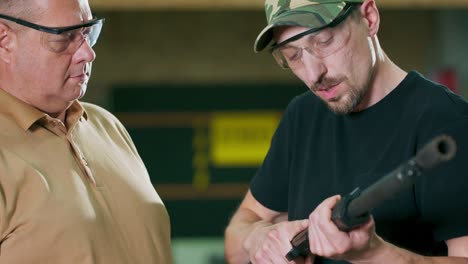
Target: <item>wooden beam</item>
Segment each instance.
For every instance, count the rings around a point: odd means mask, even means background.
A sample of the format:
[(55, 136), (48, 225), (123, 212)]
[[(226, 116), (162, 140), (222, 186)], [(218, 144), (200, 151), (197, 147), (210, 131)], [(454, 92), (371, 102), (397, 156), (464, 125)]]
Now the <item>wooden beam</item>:
[(377, 6), (387, 8), (453, 8), (457, 7), (464, 8), (468, 8), (468, 1), (464, 0), (377, 0)]
[(135, 128), (175, 128), (173, 127), (182, 128), (191, 128), (197, 125), (205, 125), (207, 128), (211, 119), (211, 113), (207, 112), (152, 112), (130, 113), (125, 113), (116, 113), (116, 115), (123, 124), (128, 127)]
[(211, 199), (215, 200), (236, 199), (242, 199), (247, 191), (249, 187), (249, 183), (227, 183), (223, 184), (210, 184), (206, 190), (201, 191), (196, 189), (193, 185), (187, 184), (155, 184), (155, 188), (163, 200), (184, 200)]
[(129, 1), (115, 0), (89, 0), (90, 4), (93, 9), (119, 9), (128, 10), (137, 9), (146, 10), (150, 9), (161, 10), (173, 9), (180, 10), (198, 10), (223, 9), (227, 10), (242, 9), (262, 9), (264, 4), (264, 0), (133, 0)]
[[(201, 10), (263, 10), (264, 0), (133, 0), (129, 1), (115, 0), (89, 0), (90, 4), (93, 9), (124, 10)], [(456, 8), (454, 7), (468, 8), (468, 0), (377, 0), (377, 4), (379, 7), (390, 8)]]

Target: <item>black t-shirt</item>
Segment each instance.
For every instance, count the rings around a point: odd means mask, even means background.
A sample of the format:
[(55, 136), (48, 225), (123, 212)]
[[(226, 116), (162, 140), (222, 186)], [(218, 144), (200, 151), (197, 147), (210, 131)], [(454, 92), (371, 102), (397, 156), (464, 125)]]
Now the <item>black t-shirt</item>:
[[(387, 241), (399, 246), (424, 255), (447, 255), (447, 249), (443, 241), (451, 238), (468, 235), (468, 140), (468, 103), (442, 86), (429, 81), (418, 73), (413, 71), (389, 94), (379, 102), (363, 111), (346, 115), (337, 115), (328, 110), (324, 103), (309, 91), (293, 99), (285, 112), (272, 140), (270, 149), (262, 165), (253, 179), (250, 186), (253, 196), (265, 207), (281, 212), (288, 212), (289, 220), (305, 219), (326, 198), (336, 194), (347, 194), (357, 187), (365, 188), (392, 171), (404, 162), (415, 156), (416, 152), (437, 135), (447, 134), (453, 137), (457, 144), (457, 152), (454, 159), (421, 176), (413, 187), (399, 193), (371, 212), (375, 220), (377, 233)], [(315, 263), (343, 263), (334, 261), (318, 258)]]

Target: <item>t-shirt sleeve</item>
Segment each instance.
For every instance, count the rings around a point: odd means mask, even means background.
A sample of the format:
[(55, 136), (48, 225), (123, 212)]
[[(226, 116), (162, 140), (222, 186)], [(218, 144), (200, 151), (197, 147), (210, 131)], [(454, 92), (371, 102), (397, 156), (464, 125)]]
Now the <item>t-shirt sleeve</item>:
[(457, 147), (455, 157), (451, 160), (422, 175), (420, 183), (417, 189), (421, 214), (422, 219), (433, 227), (434, 233), (434, 238), (438, 241), (444, 241), (453, 238), (468, 235), (468, 117), (460, 120), (452, 122), (426, 138), (427, 141), (438, 135), (445, 134), (449, 135), (455, 140)]
[(295, 104), (295, 98), (288, 106), (280, 121), (279, 125), (272, 138), (270, 147), (261, 167), (258, 170), (251, 182), (250, 189), (256, 200), (269, 209), (280, 212), (286, 212), (288, 208), (288, 193), (289, 171), (290, 161), (291, 155), (290, 146), (292, 146), (291, 137), (293, 109)]

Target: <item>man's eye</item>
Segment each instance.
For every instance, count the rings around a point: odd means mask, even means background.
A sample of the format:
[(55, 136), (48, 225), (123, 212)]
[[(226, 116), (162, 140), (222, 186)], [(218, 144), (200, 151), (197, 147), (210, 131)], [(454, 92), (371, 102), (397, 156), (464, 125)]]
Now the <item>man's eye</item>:
[(48, 37), (48, 41), (51, 42), (67, 42), (71, 39), (70, 38), (66, 33), (61, 33), (63, 34), (55, 35), (55, 34)]
[(297, 52), (293, 54), (289, 57), (288, 58), (289, 61), (294, 61), (299, 59), (300, 57), (299, 52)]
[(316, 40), (315, 45), (319, 48), (328, 46), (332, 43), (334, 39), (333, 36), (329, 36), (328, 38), (318, 39)]
[(289, 48), (282, 51), (283, 55), (284, 56), (286, 60), (290, 61), (294, 61), (300, 59), (300, 49), (293, 48)]
[(86, 36), (90, 34), (91, 34), (91, 27), (88, 27), (84, 28), (81, 32), (84, 36)]
[(331, 44), (333, 41), (334, 36), (331, 30), (332, 29), (326, 29), (324, 30), (315, 36), (311, 39), (313, 45), (319, 47), (325, 46)]
[(70, 30), (72, 31), (67, 31), (60, 34), (59, 37), (60, 35), (62, 39), (67, 41), (71, 41), (76, 40), (74, 39), (78, 37), (77, 36), (81, 35), (81, 34), (80, 30)]

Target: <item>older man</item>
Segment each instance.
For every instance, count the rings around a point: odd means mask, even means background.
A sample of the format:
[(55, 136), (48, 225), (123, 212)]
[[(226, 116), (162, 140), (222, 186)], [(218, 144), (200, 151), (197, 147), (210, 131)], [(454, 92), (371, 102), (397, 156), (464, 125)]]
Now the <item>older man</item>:
[(84, 95), (91, 72), (91, 65), (96, 57), (92, 47), (96, 42), (105, 19), (93, 17), (87, 0), (6, 0), (0, 2), (0, 263), (83, 263), (172, 263), (169, 218), (164, 205), (152, 185), (146, 169), (124, 127), (113, 115), (97, 106), (77, 101)]

